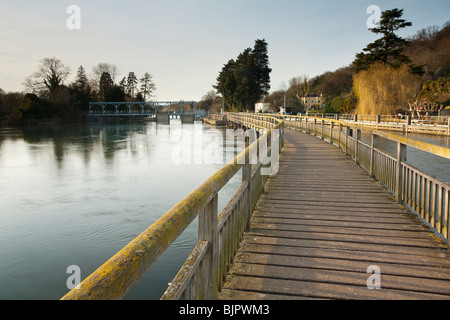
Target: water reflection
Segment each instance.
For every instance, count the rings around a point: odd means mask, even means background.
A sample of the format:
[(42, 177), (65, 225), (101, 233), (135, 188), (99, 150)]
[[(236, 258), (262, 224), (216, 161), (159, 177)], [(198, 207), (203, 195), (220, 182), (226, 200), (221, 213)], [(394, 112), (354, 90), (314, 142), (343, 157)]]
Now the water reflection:
[[(174, 164), (171, 158), (171, 152), (177, 141), (172, 139), (175, 133), (209, 135), (214, 130), (199, 123), (190, 126), (174, 120), (170, 126), (152, 123), (82, 124), (76, 125), (39, 127), (20, 129), (0, 128), (0, 202), (2, 206), (0, 213), (0, 299), (58, 299), (66, 293), (67, 266), (78, 265), (82, 271), (82, 278), (87, 276), (143, 231), (189, 193), (220, 168), (223, 164)], [(158, 299), (177, 272), (195, 245), (197, 237), (196, 221), (194, 222), (128, 296), (137, 299)], [(219, 194), (219, 209), (223, 208), (240, 182), (238, 174)], [(233, 148), (225, 142), (225, 152), (234, 152)]]

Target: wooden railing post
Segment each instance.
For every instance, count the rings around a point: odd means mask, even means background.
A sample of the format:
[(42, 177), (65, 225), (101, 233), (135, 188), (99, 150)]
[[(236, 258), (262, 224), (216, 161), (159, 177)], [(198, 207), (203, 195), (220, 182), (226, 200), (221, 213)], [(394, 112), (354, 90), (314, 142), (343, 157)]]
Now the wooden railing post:
[(397, 146), (397, 156), (396, 177), (396, 200), (399, 204), (403, 202), (402, 197), (403, 187), (403, 183), (402, 162), (406, 162), (406, 145), (405, 145), (398, 141)]
[(350, 127), (347, 126), (346, 129), (345, 145), (345, 155), (348, 156), (348, 138), (350, 131)]
[[(250, 225), (251, 212), (252, 196), (252, 187), (251, 183), (252, 179), (252, 167), (250, 163), (250, 153), (249, 151), (249, 156), (245, 158), (245, 164), (243, 165), (242, 172), (242, 181), (248, 183), (247, 190), (247, 201), (246, 199), (247, 206), (247, 210), (246, 215), (247, 213), (246, 222), (246, 230), (248, 230)], [(249, 148), (249, 138), (250, 137), (246, 136), (245, 141), (245, 148)], [(259, 145), (258, 148), (257, 157), (259, 157)], [(258, 161), (259, 163), (259, 158)]]
[(321, 140), (324, 140), (324, 129), (325, 121), (323, 120), (321, 120)]
[(334, 123), (335, 122), (331, 121), (330, 126), (330, 144), (333, 144), (333, 137)]
[(372, 133), (371, 138), (370, 164), (370, 172), (369, 172), (371, 177), (374, 177), (374, 173), (375, 155), (375, 151), (374, 149), (378, 147), (378, 135)]
[(361, 130), (359, 129), (356, 130), (355, 145), (355, 159), (356, 164), (359, 164), (358, 155), (359, 157), (359, 142), (361, 139)]
[(450, 136), (450, 116), (448, 116), (447, 119), (447, 135)]
[(198, 222), (198, 235), (199, 241), (202, 240), (207, 241), (209, 245), (202, 264), (200, 273), (200, 277), (203, 289), (203, 292), (200, 292), (200, 299), (211, 300), (216, 300), (218, 295), (218, 277), (219, 273), (218, 238), (217, 220), (218, 204), (218, 195), (217, 192), (205, 208), (199, 215)]

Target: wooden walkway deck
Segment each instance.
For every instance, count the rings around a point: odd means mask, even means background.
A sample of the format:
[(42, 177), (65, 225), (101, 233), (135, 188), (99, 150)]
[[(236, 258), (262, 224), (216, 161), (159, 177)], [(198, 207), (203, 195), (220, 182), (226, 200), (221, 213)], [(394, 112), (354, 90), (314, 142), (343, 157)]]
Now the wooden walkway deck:
[[(342, 151), (309, 135), (286, 129), (284, 149), (280, 159), (280, 169), (277, 175), (270, 178), (267, 192), (260, 200), (252, 218), (250, 231), (246, 233), (219, 297), (224, 300), (243, 299), (393, 299), (450, 299), (450, 256), (445, 245), (439, 240), (416, 218), (395, 202), (388, 192), (379, 185), (352, 161), (346, 158)], [(372, 274), (367, 272), (368, 266), (377, 265), (381, 272), (381, 289), (368, 289), (367, 280)]]

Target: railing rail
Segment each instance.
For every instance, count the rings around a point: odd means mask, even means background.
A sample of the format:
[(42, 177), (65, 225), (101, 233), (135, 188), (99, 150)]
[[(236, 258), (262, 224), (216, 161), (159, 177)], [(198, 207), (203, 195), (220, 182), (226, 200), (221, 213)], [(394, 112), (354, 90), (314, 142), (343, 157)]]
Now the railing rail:
[[(450, 116), (446, 115), (436, 116), (423, 115), (419, 116), (416, 114), (398, 116), (392, 115), (375, 115), (353, 114), (316, 114), (315, 116), (301, 115), (300, 117), (320, 120), (321, 119), (327, 119), (336, 120), (348, 124), (358, 125), (362, 127), (366, 127), (383, 130), (417, 133), (426, 133), (450, 136)], [(289, 117), (294, 117), (296, 116), (284, 115), (275, 115), (280, 118)]]
[[(412, 211), (420, 216), (448, 242), (450, 225), (450, 185), (439, 180), (421, 171), (407, 163), (406, 146), (413, 147), (429, 153), (450, 159), (450, 148), (443, 147), (381, 131), (372, 131), (370, 145), (361, 141), (361, 129), (348, 123), (331, 119), (316, 118), (296, 116), (286, 116), (282, 117), (287, 127), (314, 135), (328, 141), (341, 149), (372, 176), (379, 181), (395, 195), (397, 202), (405, 205)], [(397, 143), (397, 156), (393, 157), (378, 149), (378, 136), (388, 139)]]
[[(261, 174), (265, 162), (257, 151), (261, 145), (268, 145), (266, 157), (272, 152), (272, 148), (279, 145), (283, 138), (283, 121), (272, 117), (259, 127), (262, 134), (258, 139), (181, 201), (110, 259), (64, 296), (62, 300), (98, 300), (121, 299), (138, 281), (189, 225), (198, 216), (198, 242), (191, 254), (161, 299), (215, 299), (222, 284), (227, 270), (233, 258), (243, 232), (248, 226), (252, 209), (262, 191), (267, 177)], [(218, 193), (242, 167), (242, 183), (223, 211), (218, 215)], [(257, 164), (250, 163), (251, 156), (257, 154)], [(233, 120), (245, 125), (240, 116), (236, 115)]]

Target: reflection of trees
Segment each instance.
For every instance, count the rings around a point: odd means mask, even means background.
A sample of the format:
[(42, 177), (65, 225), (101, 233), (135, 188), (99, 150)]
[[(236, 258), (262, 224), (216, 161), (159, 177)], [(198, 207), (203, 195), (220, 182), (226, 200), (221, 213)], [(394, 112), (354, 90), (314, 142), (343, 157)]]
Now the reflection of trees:
[(147, 130), (146, 126), (152, 124), (142, 123), (97, 123), (95, 124), (52, 125), (46, 126), (25, 127), (10, 137), (2, 135), (0, 142), (6, 139), (22, 139), (28, 144), (30, 149), (34, 151), (41, 145), (46, 144), (53, 146), (53, 155), (57, 162), (59, 168), (62, 168), (65, 156), (72, 153), (82, 154), (86, 166), (88, 165), (94, 152), (102, 152), (105, 159), (111, 164), (114, 159), (115, 155), (118, 151), (129, 150), (130, 154), (134, 157), (138, 156), (138, 143), (135, 137), (140, 134), (146, 135)]

